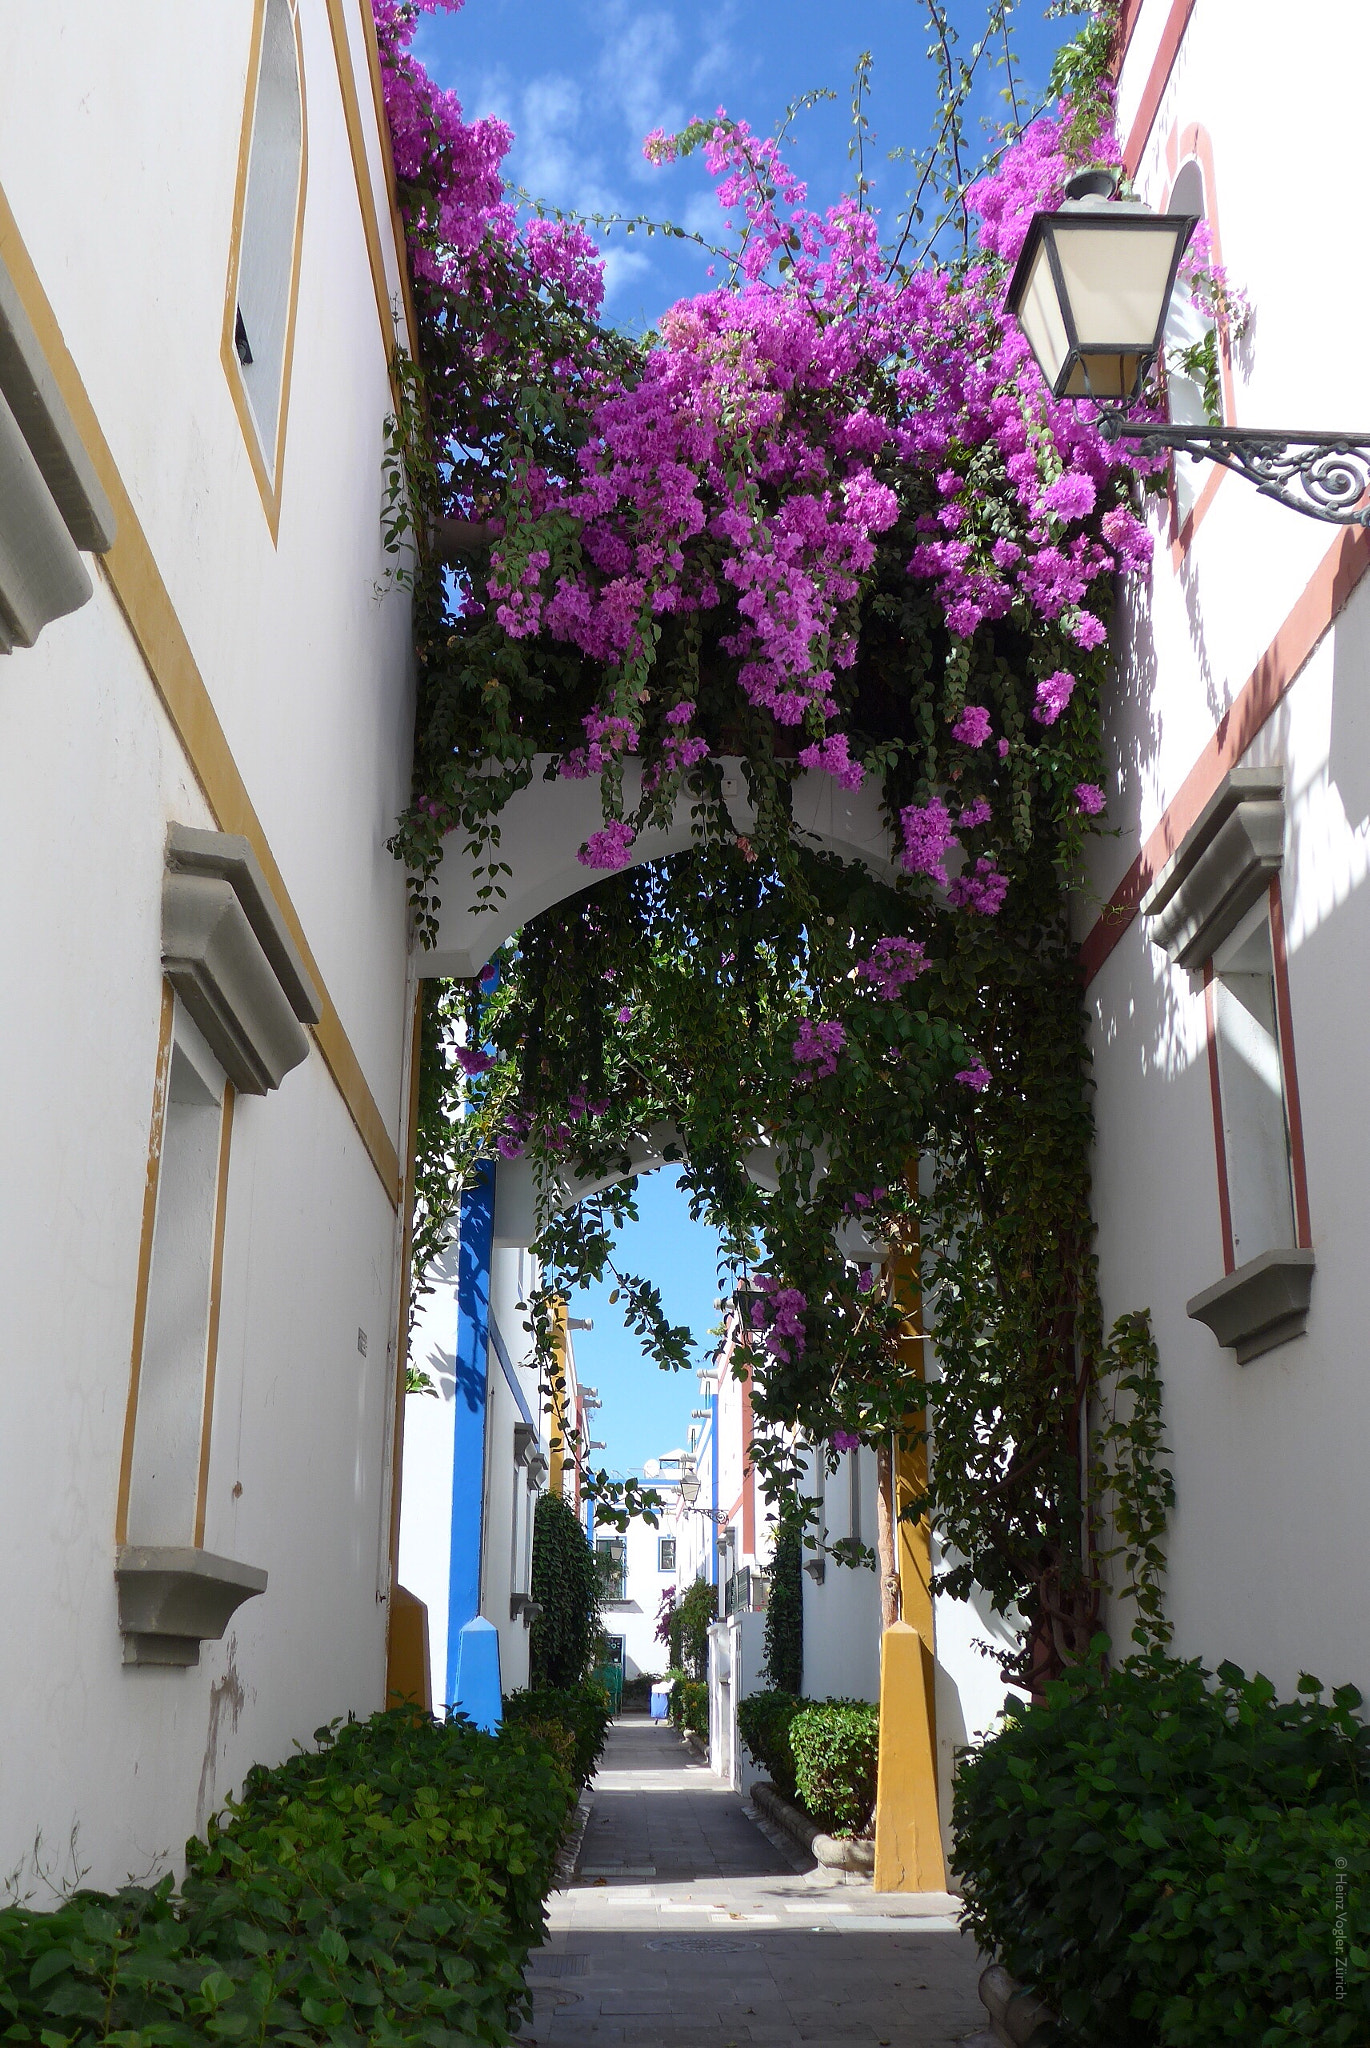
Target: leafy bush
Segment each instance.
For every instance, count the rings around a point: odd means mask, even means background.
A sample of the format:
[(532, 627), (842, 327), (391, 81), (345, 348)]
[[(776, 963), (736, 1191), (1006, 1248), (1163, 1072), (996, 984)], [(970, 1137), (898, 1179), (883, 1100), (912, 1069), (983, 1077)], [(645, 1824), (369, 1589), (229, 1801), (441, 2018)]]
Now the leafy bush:
[[(672, 1638), (672, 1660), (677, 1662), (696, 1680), (707, 1676), (708, 1629), (718, 1617), (718, 1601), (717, 1588), (698, 1578), (688, 1588), (676, 1606), (669, 1625), (676, 1631)], [(675, 1656), (675, 1642), (679, 1642), (679, 1657)]]
[(965, 1922), (979, 1943), (1050, 2000), (1084, 2048), (1216, 2048), (1230, 2042), (1249, 2048), (1361, 2048), (1370, 2035), (1370, 1734), (1356, 1717), (1361, 1695), (1345, 1686), (1326, 1699), (1315, 1679), (1301, 1679), (1298, 1700), (1279, 1702), (1270, 1683), (1224, 1663), (1215, 1674), (1155, 1651), (1107, 1672), (1093, 1667), (1049, 1686), (1042, 1702), (1010, 1710), (1000, 1731), (961, 1763), (955, 1794), (956, 1861), (966, 1892)]
[(709, 1733), (708, 1720), (708, 1687), (704, 1681), (693, 1679), (681, 1671), (667, 1674), (675, 1679), (671, 1695), (670, 1714), (673, 1723), (707, 1742)]
[(867, 1826), (875, 1805), (879, 1742), (879, 1707), (856, 1700), (832, 1699), (802, 1706), (789, 1724), (788, 1735), (794, 1761), (797, 1790), (802, 1805), (820, 1827), (835, 1834), (857, 1834)]
[(543, 1936), (544, 1904), (572, 1796), (571, 1780), (543, 1745), (516, 1727), (488, 1737), (459, 1720), (440, 1725), (404, 1709), (318, 1733), (319, 1750), (249, 1774), (241, 1800), (187, 1848), (188, 1870), (179, 1898), (169, 1877), (154, 1889), (77, 1893), (48, 1914), (14, 1906), (0, 1913), (0, 2039), (61, 2048), (201, 2048), (206, 2041), (389, 2047), (418, 2041), (506, 2045), (524, 2004), (522, 1973), (529, 1948)]
[[(578, 1785), (585, 1786), (594, 1774), (613, 1714), (609, 1697), (601, 1686), (589, 1683), (569, 1688), (542, 1687), (516, 1691), (504, 1698), (504, 1720), (532, 1731), (557, 1730), (571, 1740), (567, 1767)], [(559, 1745), (554, 1742), (548, 1744), (556, 1751)]]
[(650, 1707), (650, 1694), (653, 1685), (659, 1682), (659, 1674), (644, 1671), (624, 1680), (621, 1705), (624, 1712), (648, 1712)]
[(745, 1747), (757, 1767), (765, 1772), (776, 1789), (786, 1799), (793, 1802), (797, 1796), (794, 1756), (790, 1744), (790, 1728), (794, 1718), (810, 1703), (790, 1692), (776, 1689), (750, 1695), (739, 1702), (737, 1712), (739, 1732)]
[(765, 1664), (772, 1686), (783, 1692), (798, 1694), (803, 1686), (803, 1525), (793, 1512), (783, 1516), (777, 1531), (771, 1564), (769, 1597), (766, 1611), (764, 1641)]
[(535, 1509), (531, 1580), (531, 1594), (542, 1610), (530, 1628), (530, 1671), (534, 1687), (574, 1688), (583, 1680), (592, 1660), (599, 1633), (602, 1581), (591, 1546), (571, 1504), (554, 1493), (540, 1495)]

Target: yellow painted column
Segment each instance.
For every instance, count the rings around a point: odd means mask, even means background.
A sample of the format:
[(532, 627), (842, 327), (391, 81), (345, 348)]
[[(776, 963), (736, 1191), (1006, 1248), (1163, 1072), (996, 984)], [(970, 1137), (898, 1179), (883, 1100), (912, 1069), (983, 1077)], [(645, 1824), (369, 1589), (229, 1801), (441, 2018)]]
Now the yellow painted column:
[(391, 1598), (387, 1650), (387, 1706), (417, 1706), (425, 1715), (432, 1712), (428, 1618), (426, 1605), (402, 1586), (395, 1585)]
[[(902, 1619), (885, 1630), (882, 1640), (879, 1759), (876, 1810), (874, 1890), (899, 1892), (944, 1891), (947, 1885), (938, 1807), (935, 1682), (930, 1523), (926, 1515), (917, 1521), (896, 1519), (895, 1536)], [(892, 1273), (897, 1298), (906, 1313), (901, 1348), (910, 1381), (922, 1385), (924, 1375), (919, 1249), (916, 1245), (896, 1262)], [(897, 1446), (894, 1463), (896, 1517), (925, 1492), (927, 1475), (926, 1443)], [(906, 1415), (905, 1426), (912, 1433), (925, 1428), (925, 1413), (921, 1408)]]
[(559, 1298), (556, 1302), (553, 1338), (556, 1363), (551, 1390), (551, 1418), (548, 1490), (554, 1497), (562, 1497), (566, 1449), (567, 1415), (566, 1402), (565, 1351), (567, 1335), (567, 1305)]

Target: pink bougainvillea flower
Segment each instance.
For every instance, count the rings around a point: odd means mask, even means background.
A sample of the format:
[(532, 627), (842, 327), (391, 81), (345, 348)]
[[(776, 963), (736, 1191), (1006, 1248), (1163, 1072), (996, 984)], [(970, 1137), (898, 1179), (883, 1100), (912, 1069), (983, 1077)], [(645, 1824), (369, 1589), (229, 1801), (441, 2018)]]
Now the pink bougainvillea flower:
[(957, 814), (957, 826), (964, 829), (972, 829), (989, 822), (992, 814), (990, 805), (984, 797), (974, 799)]
[(982, 747), (991, 736), (991, 724), (989, 711), (983, 706), (973, 704), (965, 706), (952, 728), (952, 734), (957, 741), (974, 748)]
[(469, 1077), (482, 1076), (497, 1064), (497, 1055), (476, 1048), (462, 1047), (457, 1050), (457, 1058), (464, 1073)]
[(974, 1092), (981, 1092), (987, 1088), (991, 1079), (990, 1071), (978, 1058), (968, 1069), (958, 1071), (955, 1076), (956, 1081)]
[(980, 915), (994, 916), (1001, 907), (1009, 887), (1009, 878), (998, 869), (990, 856), (982, 856), (972, 869), (954, 879), (948, 886), (948, 899), (954, 907), (970, 909)]
[(842, 1024), (834, 1020), (818, 1021), (804, 1019), (800, 1024), (798, 1037), (792, 1046), (792, 1057), (797, 1066), (811, 1068), (810, 1078), (821, 1079), (836, 1072), (838, 1056), (846, 1043), (846, 1032)]
[(860, 1449), (861, 1439), (858, 1434), (848, 1431), (838, 1430), (831, 1433), (828, 1441), (831, 1449), (840, 1454)]
[(1032, 715), (1041, 724), (1051, 726), (1057, 721), (1068, 704), (1075, 688), (1075, 678), (1069, 671), (1057, 670), (1038, 683)]
[(1105, 797), (1101, 787), (1091, 783), (1080, 783), (1074, 788), (1077, 810), (1085, 816), (1097, 816), (1105, 809)]
[(615, 820), (609, 822), (602, 830), (589, 836), (584, 846), (578, 851), (577, 858), (582, 865), (593, 868), (612, 871), (622, 868), (628, 864), (635, 835), (626, 821)]
[(861, 764), (850, 759), (848, 736), (841, 732), (828, 735), (820, 744), (812, 744), (797, 755), (800, 765), (811, 770), (819, 770), (831, 774), (843, 788), (854, 789), (861, 786), (865, 772)]
[(633, 1013), (631, 1006), (625, 1005), (618, 1010), (617, 1015), (617, 1021), (621, 1024), (626, 1024), (631, 1020)]
[(900, 820), (904, 844), (902, 862), (909, 872), (926, 874), (940, 883), (946, 883), (945, 856), (956, 843), (947, 806), (935, 796), (925, 804), (908, 806), (901, 813)]
[(877, 942), (869, 957), (858, 962), (856, 972), (859, 978), (874, 983), (879, 996), (888, 1001), (897, 1000), (901, 988), (927, 970), (928, 964), (922, 944), (908, 937), (892, 936)]

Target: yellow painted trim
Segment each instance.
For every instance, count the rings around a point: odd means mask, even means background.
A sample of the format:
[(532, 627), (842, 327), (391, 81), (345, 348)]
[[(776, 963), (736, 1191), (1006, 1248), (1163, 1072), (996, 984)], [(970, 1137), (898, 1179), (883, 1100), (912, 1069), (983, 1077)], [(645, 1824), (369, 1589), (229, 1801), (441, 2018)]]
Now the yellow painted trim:
[(395, 1350), (396, 1362), (395, 1412), (392, 1442), (390, 1545), (392, 1600), (397, 1592), (402, 1498), (403, 1451), (410, 1301), (414, 1188), (418, 1141), (422, 1020), (422, 983), (415, 990), (409, 1060), (407, 1135), (404, 1176), (398, 1321)]
[[(926, 1495), (927, 1445), (896, 1440), (894, 1463), (895, 1536), (901, 1620), (883, 1632), (882, 1647), (879, 1752), (874, 1889), (893, 1891), (945, 1890), (946, 1874), (938, 1812), (935, 1658), (932, 1589), (931, 1524), (926, 1514), (916, 1523), (900, 1518), (910, 1501)], [(916, 1238), (913, 1247), (895, 1262), (892, 1277), (896, 1299), (904, 1315), (898, 1346), (909, 1385), (922, 1386), (925, 1379), (920, 1250)], [(925, 1429), (925, 1410), (910, 1410), (903, 1427), (911, 1434)]]
[(254, 0), (254, 15), (248, 67), (248, 78), (237, 172), (220, 355), (274, 545), (278, 537), (283, 469), (301, 266), (308, 164), (308, 126), (304, 55), (297, 0), (289, 0), (296, 49), (301, 119), (301, 152), (291, 265), (291, 273), (275, 446), (268, 470), (256, 421), (241, 373), (235, 338), (242, 233), (267, 0)]
[[(344, 10), (344, 0), (326, 0), (350, 151), (376, 301), (388, 360), (392, 359), (398, 339), (385, 265), (376, 197), (364, 139), (361, 110)], [(400, 272), (411, 354), (415, 353), (414, 326), (408, 293), (407, 264), (401, 263)], [(382, 119), (381, 130), (383, 145), (388, 132)]]
[(413, 301), (406, 236), (398, 202), (392, 139), (384, 103), (381, 63), (373, 9), (369, 0), (358, 0), (371, 80), (373, 104), (380, 139), (391, 225), (401, 285), (411, 355), (417, 355), (417, 319)]
[(317, 989), (322, 1013), (313, 1036), (393, 1207), (400, 1201), (400, 1158), (319, 969), (187, 639), (87, 393), (4, 194), (0, 190), (0, 253), (119, 524), (113, 547), (99, 560), (195, 777), (220, 829), (249, 839)]
[(935, 1668), (931, 1650), (914, 1627), (902, 1621), (886, 1629), (882, 1638), (879, 1747), (873, 1888), (877, 1892), (941, 1892), (946, 1890), (946, 1871), (938, 1813), (935, 1744), (929, 1753)]
[(126, 1543), (137, 1408), (151, 1269), (152, 1252), (172, 1050), (174, 995), (170, 983), (164, 981), (160, 1014), (135, 1297), (129, 1385), (119, 1471), (115, 1520), (115, 1542)]
[(553, 1345), (556, 1364), (556, 1374), (551, 1389), (551, 1424), (550, 1433), (548, 1491), (556, 1497), (562, 1497), (567, 1456), (566, 1449), (568, 1424), (567, 1419), (565, 1365), (568, 1328), (568, 1308), (565, 1299), (558, 1297), (553, 1304)]
[(199, 1465), (198, 1469), (193, 1542), (196, 1548), (203, 1548), (204, 1540), (220, 1314), (224, 1238), (235, 1091), (232, 1084), (226, 1082), (222, 1108), (207, 1329)]

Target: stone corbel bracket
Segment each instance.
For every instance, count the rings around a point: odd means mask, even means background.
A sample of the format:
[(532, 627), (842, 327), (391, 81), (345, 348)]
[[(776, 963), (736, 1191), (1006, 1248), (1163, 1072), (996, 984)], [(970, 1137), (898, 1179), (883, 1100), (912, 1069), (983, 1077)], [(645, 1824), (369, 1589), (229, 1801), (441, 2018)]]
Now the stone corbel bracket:
[(75, 426), (37, 336), (5, 266), (0, 261), (0, 653), (32, 646), (46, 624), (83, 606), (93, 593), (82, 551), (105, 553), (116, 538), (114, 512)]
[(1242, 1365), (1306, 1331), (1315, 1263), (1315, 1253), (1309, 1248), (1281, 1248), (1263, 1253), (1187, 1301), (1187, 1315), (1210, 1328), (1220, 1345), (1232, 1349)]
[(265, 1591), (267, 1571), (189, 1547), (123, 1545), (116, 1560), (120, 1628), (124, 1638), (124, 1664), (190, 1667), (198, 1663), (201, 1641), (221, 1639), (232, 1614), (248, 1599)]
[(1285, 820), (1283, 769), (1277, 768), (1236, 768), (1229, 773), (1142, 900), (1140, 910), (1147, 922), (1151, 941), (1183, 969), (1200, 969), (1278, 873), (1283, 859)]
[(309, 1044), (304, 1025), (319, 1023), (320, 997), (249, 842), (243, 837), (172, 824), (169, 832), (163, 894), (163, 964), (167, 977), (237, 1090), (261, 1096), (279, 1086), (286, 1073), (306, 1059)]

